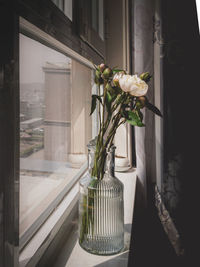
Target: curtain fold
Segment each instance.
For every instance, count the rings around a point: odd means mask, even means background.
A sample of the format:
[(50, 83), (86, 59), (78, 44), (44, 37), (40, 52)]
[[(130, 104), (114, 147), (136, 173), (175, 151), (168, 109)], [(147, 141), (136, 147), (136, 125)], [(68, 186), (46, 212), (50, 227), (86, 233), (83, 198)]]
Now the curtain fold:
[[(132, 40), (132, 72), (135, 74), (140, 74), (143, 72), (148, 72), (154, 75), (154, 66), (153, 57), (154, 53), (153, 40), (153, 26), (154, 4), (154, 0), (136, 0), (132, 2), (131, 30)], [(144, 118), (144, 122), (146, 126), (141, 128), (135, 127), (136, 158), (137, 175), (143, 189), (142, 192), (144, 196), (144, 200), (146, 201), (147, 195), (147, 190), (148, 182), (155, 180), (155, 155), (154, 136), (155, 138), (154, 129), (154, 115), (150, 111), (143, 109)], [(149, 88), (147, 96), (150, 102), (154, 104), (154, 83), (152, 78), (149, 84)]]

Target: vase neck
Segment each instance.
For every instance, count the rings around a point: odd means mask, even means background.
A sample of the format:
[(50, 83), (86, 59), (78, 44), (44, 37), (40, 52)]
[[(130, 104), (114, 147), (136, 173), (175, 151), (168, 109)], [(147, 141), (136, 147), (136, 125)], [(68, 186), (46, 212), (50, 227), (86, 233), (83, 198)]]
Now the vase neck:
[[(115, 168), (115, 146), (112, 146), (108, 151), (107, 149), (105, 155), (104, 168), (104, 172), (109, 175), (114, 176)], [(93, 167), (94, 166), (95, 152), (96, 151), (95, 148), (97, 147), (93, 146), (88, 146), (88, 170), (91, 175)], [(97, 176), (96, 178), (98, 178)]]

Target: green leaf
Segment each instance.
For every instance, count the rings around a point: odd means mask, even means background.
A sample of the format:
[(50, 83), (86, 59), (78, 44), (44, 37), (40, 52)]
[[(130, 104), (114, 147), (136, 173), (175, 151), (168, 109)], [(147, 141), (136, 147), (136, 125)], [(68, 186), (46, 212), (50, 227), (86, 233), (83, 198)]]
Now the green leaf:
[(147, 100), (146, 106), (147, 108), (159, 116), (162, 117), (162, 114), (158, 108), (149, 102)]
[(96, 96), (95, 98), (92, 94), (92, 99), (91, 110), (90, 115), (92, 115), (92, 114), (96, 108)]
[(108, 102), (111, 103), (112, 101), (112, 97), (109, 91), (107, 91), (106, 97)]
[(114, 75), (115, 74), (118, 72), (125, 71), (122, 69), (112, 69)]
[[(97, 95), (94, 95), (99, 101), (102, 105), (102, 101), (101, 96)], [(103, 96), (103, 95), (102, 94), (102, 96)]]
[(100, 96), (96, 95), (92, 95), (92, 99), (91, 110), (90, 115), (92, 115), (92, 114), (96, 108), (97, 100), (97, 98), (100, 102), (101, 104), (102, 102), (102, 100)]
[(137, 126), (141, 127), (145, 126), (142, 122), (137, 112), (135, 111), (136, 112), (131, 111), (128, 111), (128, 117), (127, 122), (134, 126)]

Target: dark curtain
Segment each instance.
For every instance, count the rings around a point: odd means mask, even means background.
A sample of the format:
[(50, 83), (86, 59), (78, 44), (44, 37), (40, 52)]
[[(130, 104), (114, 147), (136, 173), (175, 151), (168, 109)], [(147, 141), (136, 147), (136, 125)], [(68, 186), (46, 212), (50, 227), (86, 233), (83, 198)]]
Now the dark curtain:
[(189, 0), (184, 1), (174, 0), (169, 0), (167, 1), (161, 1), (161, 19), (162, 37), (164, 44), (163, 70), (164, 114), (164, 138), (163, 142), (164, 150), (164, 171), (161, 194), (164, 203), (180, 235), (183, 247), (185, 251), (184, 255), (188, 257), (192, 255), (196, 251), (195, 236), (198, 228), (195, 226), (197, 215), (197, 197), (196, 190), (199, 178), (200, 177), (197, 170), (198, 162), (198, 151), (197, 147), (199, 137), (197, 133), (198, 125), (199, 89), (200, 91), (199, 78), (199, 53), (200, 49), (198, 24), (195, 0)]
[[(140, 68), (140, 64), (147, 63), (155, 58), (155, 53), (152, 57), (152, 45), (148, 35), (155, 34), (162, 47), (160, 57), (160, 83), (162, 94), (161, 94), (163, 105), (163, 139), (162, 143), (163, 153), (163, 162), (161, 186), (159, 194), (165, 207), (163, 214), (166, 213), (175, 227), (180, 238), (181, 244), (183, 251), (178, 256), (168, 240), (172, 240), (175, 232), (170, 232), (170, 227), (167, 235), (163, 229), (161, 222), (158, 218), (157, 210), (153, 208), (148, 209), (145, 215), (141, 213), (140, 204), (140, 199), (136, 196), (129, 262), (129, 266), (168, 266), (173, 267), (200, 266), (198, 258), (199, 251), (199, 230), (200, 226), (198, 218), (200, 201), (199, 182), (200, 178), (199, 171), (199, 114), (200, 100), (199, 96), (200, 86), (200, 41), (196, 5), (195, 0), (169, 0), (165, 1), (157, 0), (153, 1), (137, 0), (132, 0), (132, 42), (137, 45), (132, 47), (132, 60), (136, 70)], [(146, 34), (146, 29), (136, 22), (138, 17), (142, 15), (136, 11), (138, 5), (143, 6), (143, 16), (147, 16), (148, 21), (154, 25), (152, 33), (150, 30)], [(143, 145), (143, 150), (138, 152), (143, 156), (143, 167), (140, 171), (146, 182), (149, 174), (146, 167), (147, 162), (150, 157), (150, 146)], [(142, 41), (147, 43), (143, 47), (142, 53), (137, 51), (138, 31), (143, 38)], [(143, 131), (141, 134), (136, 132), (136, 141), (145, 144), (146, 140)], [(158, 3), (161, 8), (154, 10), (160, 13), (152, 15), (152, 12), (146, 12), (149, 8), (149, 4), (156, 6)], [(147, 129), (145, 133), (149, 133), (148, 139), (156, 142), (153, 131)], [(154, 164), (150, 158), (151, 165), (149, 170), (154, 169)], [(153, 202), (147, 205), (153, 207), (154, 203), (154, 199), (147, 199)], [(146, 125), (150, 119), (147, 117)], [(160, 18), (156, 22), (155, 18)], [(151, 178), (150, 182), (155, 182)], [(150, 25), (148, 29), (152, 29)], [(154, 69), (154, 73), (158, 70)]]

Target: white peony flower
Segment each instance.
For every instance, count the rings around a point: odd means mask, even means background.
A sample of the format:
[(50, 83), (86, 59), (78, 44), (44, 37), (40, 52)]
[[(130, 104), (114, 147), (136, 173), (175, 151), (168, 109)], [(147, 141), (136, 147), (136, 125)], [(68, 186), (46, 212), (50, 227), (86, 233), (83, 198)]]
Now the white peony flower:
[(148, 86), (145, 81), (141, 80), (137, 75), (130, 76), (132, 75), (121, 75), (123, 76), (119, 77), (119, 84), (121, 88), (124, 92), (127, 92), (134, 96), (142, 96), (146, 95), (146, 94), (148, 90)]

